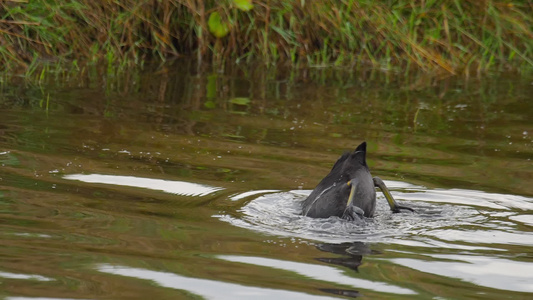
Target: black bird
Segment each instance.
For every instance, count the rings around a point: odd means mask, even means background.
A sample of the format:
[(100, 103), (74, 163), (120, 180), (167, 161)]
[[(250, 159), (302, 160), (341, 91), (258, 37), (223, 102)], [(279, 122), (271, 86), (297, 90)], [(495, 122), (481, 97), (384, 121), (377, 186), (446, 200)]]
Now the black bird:
[(375, 211), (376, 201), (376, 194), (375, 187), (379, 187), (384, 194), (392, 211), (396, 213), (403, 209), (414, 211), (413, 209), (398, 205), (381, 179), (377, 177), (372, 178), (368, 167), (366, 163), (366, 142), (362, 142), (353, 152), (346, 152), (339, 158), (328, 175), (322, 180), (307, 198), (303, 202), (303, 215), (315, 218), (327, 218), (331, 216), (335, 216), (350, 220), (359, 219), (362, 217), (373, 217)]

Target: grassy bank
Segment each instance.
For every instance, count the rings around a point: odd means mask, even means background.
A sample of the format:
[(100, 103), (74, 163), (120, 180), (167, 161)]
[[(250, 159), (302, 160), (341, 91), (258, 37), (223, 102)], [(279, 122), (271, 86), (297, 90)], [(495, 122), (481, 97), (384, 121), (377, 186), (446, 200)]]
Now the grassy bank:
[(267, 64), (282, 64), (320, 66), (332, 65), (341, 66), (372, 65), (383, 68), (402, 69), (411, 68), (456, 74), (505, 68), (533, 67), (533, 5), (532, 1), (450, 0), (390, 0), (378, 1), (356, 0), (264, 0), (260, 1), (240, 0), (117, 0), (113, 1), (93, 0), (7, 0), (0, 3), (0, 62), (4, 69), (27, 68), (44, 60), (87, 61), (106, 60), (113, 64), (141, 63), (146, 60), (162, 60), (182, 56), (191, 56), (201, 61), (233, 62), (261, 61)]

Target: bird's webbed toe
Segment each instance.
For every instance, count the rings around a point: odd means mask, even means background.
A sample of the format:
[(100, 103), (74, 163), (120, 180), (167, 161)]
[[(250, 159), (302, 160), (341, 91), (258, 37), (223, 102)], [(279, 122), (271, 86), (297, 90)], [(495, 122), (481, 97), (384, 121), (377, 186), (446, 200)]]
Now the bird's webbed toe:
[(360, 208), (356, 206), (352, 205), (349, 205), (345, 210), (343, 215), (342, 218), (350, 221), (361, 220), (364, 216), (364, 211)]

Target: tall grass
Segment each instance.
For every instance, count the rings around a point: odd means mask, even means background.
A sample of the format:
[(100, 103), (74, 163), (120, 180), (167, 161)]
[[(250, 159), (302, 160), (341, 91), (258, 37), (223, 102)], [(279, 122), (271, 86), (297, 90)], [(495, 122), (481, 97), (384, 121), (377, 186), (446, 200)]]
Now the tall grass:
[[(107, 61), (111, 64), (140, 63), (148, 59), (159, 61), (181, 56), (191, 56), (199, 61), (212, 60), (223, 62), (261, 61), (267, 64), (281, 64), (316, 66), (338, 66), (373, 65), (381, 68), (404, 69), (417, 69), (450, 73), (481, 71), (503, 68), (533, 67), (533, 5), (532, 1), (460, 0), (384, 0), (380, 1), (358, 0), (240, 0), (69, 0), (5, 0), (0, 3), (0, 62), (3, 69), (21, 67), (27, 70), (44, 60), (86, 60)], [(243, 2), (251, 5), (248, 10), (239, 8)], [(217, 14), (218, 22), (211, 23), (212, 14)], [(224, 30), (216, 32), (216, 26), (224, 26)]]

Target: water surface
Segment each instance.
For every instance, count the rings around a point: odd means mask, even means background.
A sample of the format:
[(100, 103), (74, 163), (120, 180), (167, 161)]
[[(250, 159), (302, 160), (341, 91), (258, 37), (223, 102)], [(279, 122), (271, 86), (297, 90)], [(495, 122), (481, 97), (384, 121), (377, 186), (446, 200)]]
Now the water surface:
[[(452, 78), (436, 80), (425, 76), (378, 71), (319, 69), (293, 71), (240, 68), (213, 71), (197, 69), (194, 65), (178, 63), (162, 67), (123, 71), (88, 69), (55, 73), (38, 82), (4, 79), (1, 86), (0, 105), (0, 294), (7, 299), (55, 298), (62, 299), (122, 299), (127, 298), (184, 299), (309, 299), (367, 297), (374, 299), (529, 299), (533, 294), (533, 134), (532, 77), (504, 73), (477, 79)], [(351, 150), (365, 139), (368, 144), (368, 161), (373, 175), (383, 177), (397, 201), (416, 209), (416, 213), (391, 214), (382, 193), (378, 193), (377, 217), (352, 223), (335, 218), (316, 220), (299, 215), (300, 204), (344, 150)]]

